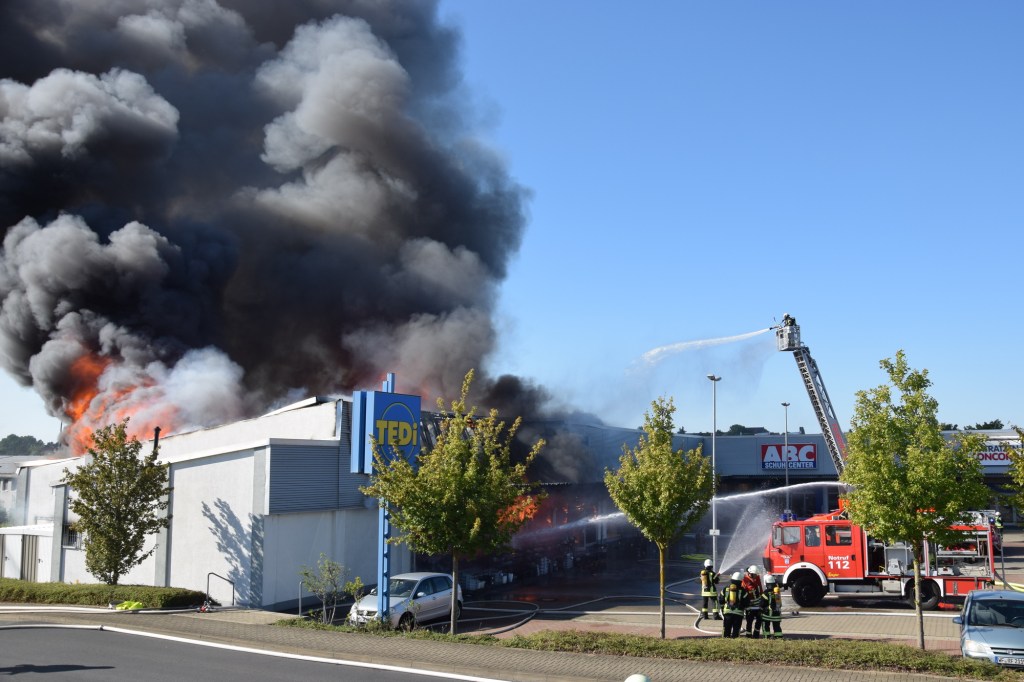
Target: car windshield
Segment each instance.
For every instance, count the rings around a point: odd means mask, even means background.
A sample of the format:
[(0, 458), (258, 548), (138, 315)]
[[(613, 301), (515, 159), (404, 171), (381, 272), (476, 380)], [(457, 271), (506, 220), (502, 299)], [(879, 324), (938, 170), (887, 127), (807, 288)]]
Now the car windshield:
[(393, 579), (389, 580), (390, 597), (407, 597), (411, 595), (417, 581), (406, 579)]
[(982, 626), (1024, 627), (1024, 601), (980, 600), (974, 603), (967, 620), (968, 625)]

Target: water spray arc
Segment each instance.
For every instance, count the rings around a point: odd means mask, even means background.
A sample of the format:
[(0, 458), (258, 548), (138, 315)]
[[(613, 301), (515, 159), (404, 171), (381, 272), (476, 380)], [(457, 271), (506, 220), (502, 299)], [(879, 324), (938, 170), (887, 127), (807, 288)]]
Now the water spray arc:
[(645, 352), (641, 357), (642, 362), (649, 366), (655, 365), (666, 357), (690, 350), (706, 348), (745, 340), (769, 332), (773, 328), (769, 328), (737, 335), (674, 343), (658, 347)]

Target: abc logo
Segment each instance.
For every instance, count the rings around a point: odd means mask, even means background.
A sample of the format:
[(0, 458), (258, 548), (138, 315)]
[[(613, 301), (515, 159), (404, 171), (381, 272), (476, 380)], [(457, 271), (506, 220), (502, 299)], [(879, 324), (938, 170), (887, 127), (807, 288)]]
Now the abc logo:
[(811, 469), (816, 468), (816, 444), (788, 444), (788, 451), (785, 445), (774, 444), (772, 445), (762, 445), (762, 468), (767, 469), (779, 469), (786, 468), (784, 462), (788, 462), (788, 469)]

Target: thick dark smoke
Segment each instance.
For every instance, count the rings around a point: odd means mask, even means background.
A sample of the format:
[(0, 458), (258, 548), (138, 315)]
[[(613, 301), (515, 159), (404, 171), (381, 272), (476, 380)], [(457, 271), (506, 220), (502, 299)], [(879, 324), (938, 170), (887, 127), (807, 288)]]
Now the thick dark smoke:
[[(169, 418), (177, 429), (209, 425), (252, 414), (288, 399), (375, 386), (386, 371), (399, 372), (399, 391), (455, 397), (466, 370), (480, 367), (497, 340), (491, 318), (494, 296), (523, 232), (525, 190), (510, 178), (500, 158), (476, 137), (458, 68), (459, 33), (438, 20), (436, 2), (421, 0), (37, 0), (0, 3), (0, 219), (5, 234), (0, 261), (0, 361), (8, 372), (40, 393), (51, 413), (92, 426), (130, 412), (137, 430)], [(545, 399), (538, 389), (482, 377), (479, 389), (497, 388), (513, 406)]]

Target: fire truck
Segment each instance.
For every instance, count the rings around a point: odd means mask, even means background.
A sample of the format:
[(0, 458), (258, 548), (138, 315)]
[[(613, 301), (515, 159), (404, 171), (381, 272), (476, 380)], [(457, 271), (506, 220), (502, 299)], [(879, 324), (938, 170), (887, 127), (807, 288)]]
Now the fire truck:
[[(840, 500), (840, 509), (801, 520), (790, 519), (774, 523), (763, 558), (766, 573), (772, 573), (799, 606), (815, 606), (829, 593), (872, 593), (914, 599), (913, 548), (903, 543), (883, 543), (849, 520), (844, 505)], [(942, 598), (967, 594), (970, 590), (990, 586), (995, 576), (992, 528), (985, 512), (975, 512), (965, 524), (954, 528), (962, 531), (962, 539), (957, 545), (946, 547), (925, 542), (921, 572), (922, 609), (935, 609)], [(843, 471), (846, 453), (846, 443), (817, 366), (807, 346), (801, 343), (799, 326), (787, 314), (782, 324), (775, 327), (778, 350), (793, 352), (838, 475)]]

